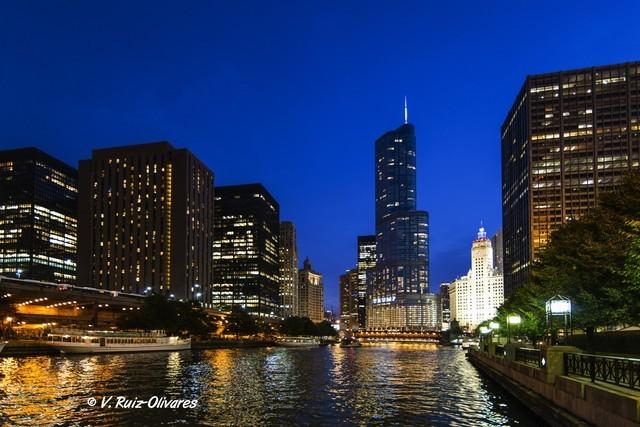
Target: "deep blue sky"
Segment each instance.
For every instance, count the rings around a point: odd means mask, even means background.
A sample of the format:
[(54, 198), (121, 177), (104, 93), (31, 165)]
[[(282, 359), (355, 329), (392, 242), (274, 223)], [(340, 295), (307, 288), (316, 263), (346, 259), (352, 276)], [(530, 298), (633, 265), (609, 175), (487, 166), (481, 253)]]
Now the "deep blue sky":
[(410, 121), (416, 125), (418, 142), (418, 205), (431, 213), (431, 288), (468, 270), (470, 243), (481, 219), (491, 234), (501, 225), (501, 199), (499, 129), (507, 111), (527, 74), (640, 59), (640, 1), (566, 1), (412, 2), (276, 1), (248, 2), (226, 1), (152, 2), (40, 1), (8, 0), (0, 3), (0, 148), (35, 145), (72, 164), (89, 157), (91, 148), (164, 140), (193, 151), (215, 172), (217, 185), (262, 182), (281, 204), (281, 217), (297, 223), (301, 259), (308, 254), (317, 270), (324, 273), (327, 305), (338, 308), (337, 276), (355, 264), (357, 234), (373, 234), (373, 143), (378, 135), (401, 124), (403, 95), (409, 96)]

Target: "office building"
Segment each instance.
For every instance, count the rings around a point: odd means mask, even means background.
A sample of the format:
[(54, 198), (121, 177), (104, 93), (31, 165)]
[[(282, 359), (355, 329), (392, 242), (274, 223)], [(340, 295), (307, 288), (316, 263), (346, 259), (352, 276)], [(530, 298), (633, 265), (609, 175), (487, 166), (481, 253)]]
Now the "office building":
[(280, 287), (281, 309), (281, 316), (284, 318), (291, 316), (297, 316), (299, 312), (298, 281), (298, 258), (296, 238), (296, 230), (294, 224), (289, 221), (283, 221), (280, 225), (279, 254), (279, 260), (280, 266), (279, 271)]
[(212, 172), (188, 150), (175, 148), (167, 142), (159, 142), (93, 150), (91, 159), (81, 161), (79, 172), (79, 281), (82, 285), (115, 291), (140, 294), (159, 293), (177, 299), (192, 299), (209, 305), (212, 280), (213, 212), (214, 193)]
[(76, 284), (77, 222), (77, 170), (43, 152), (36, 148), (22, 148), (0, 152), (0, 275), (61, 283)]
[(503, 275), (493, 266), (493, 251), (491, 240), (487, 238), (484, 227), (480, 227), (477, 237), (472, 243), (471, 256), (471, 267), (467, 275), (458, 278), (450, 284), (449, 289), (450, 317), (459, 323), (460, 327), (472, 331), (483, 321), (492, 319), (497, 313), (497, 309), (504, 301)]
[(528, 76), (514, 102), (501, 128), (502, 160), (502, 197), (505, 289), (507, 296), (527, 280), (529, 268), (549, 240), (550, 234), (561, 225), (573, 218), (579, 218), (595, 205), (599, 195), (616, 187), (626, 172), (639, 167), (640, 155), (640, 62), (634, 62)]
[(346, 331), (351, 331), (359, 329), (358, 308), (359, 310), (359, 287), (360, 283), (359, 278), (359, 270), (356, 268), (348, 271), (339, 277), (340, 297), (340, 329)]
[(493, 251), (494, 266), (498, 271), (503, 272), (504, 263), (503, 260), (504, 259), (503, 254), (503, 238), (502, 229), (500, 229), (492, 236), (491, 240)]
[(298, 287), (299, 285), (299, 307), (300, 309), (299, 316), (308, 318), (315, 322), (321, 322), (324, 318), (324, 291), (322, 279), (322, 275), (312, 269), (310, 260), (306, 258), (303, 264), (303, 268), (299, 270)]
[(451, 316), (450, 309), (450, 302), (449, 293), (450, 283), (442, 283), (440, 286), (439, 297), (440, 295), (441, 329), (444, 330), (448, 330), (450, 327)]
[(376, 235), (366, 235), (364, 236), (358, 236), (357, 241), (358, 246), (357, 265), (357, 274), (358, 278), (357, 293), (357, 307), (358, 327), (362, 329), (366, 328), (366, 309), (367, 283), (367, 276), (372, 274), (372, 270), (376, 264)]
[(255, 316), (269, 319), (280, 317), (279, 242), (280, 232), (279, 204), (261, 184), (239, 185), (216, 187), (215, 208), (214, 247), (213, 251), (214, 269), (213, 306), (226, 311), (238, 307)]
[(405, 102), (405, 123), (397, 129), (385, 133), (375, 142), (375, 190), (376, 266), (373, 271), (372, 285), (367, 300), (366, 320), (368, 329), (385, 329), (420, 330), (428, 327), (426, 319), (432, 297), (429, 293), (428, 237), (428, 212), (417, 210), (416, 167), (416, 139), (414, 126), (408, 123)]

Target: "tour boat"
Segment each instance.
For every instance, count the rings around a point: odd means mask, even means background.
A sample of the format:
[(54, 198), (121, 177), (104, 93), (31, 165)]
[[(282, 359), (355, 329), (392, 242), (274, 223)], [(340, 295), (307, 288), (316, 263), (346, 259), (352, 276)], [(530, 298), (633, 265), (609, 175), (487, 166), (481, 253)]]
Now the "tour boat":
[(282, 337), (276, 341), (278, 345), (286, 347), (312, 347), (320, 345), (320, 341), (317, 337), (299, 336), (294, 337)]
[(353, 347), (360, 347), (361, 345), (360, 341), (356, 338), (343, 338), (340, 343), (340, 347), (346, 348)]
[(8, 343), (9, 342), (0, 342), (0, 354), (4, 348)]
[(174, 336), (167, 336), (164, 331), (142, 332), (83, 331), (74, 330), (53, 331), (46, 338), (46, 343), (64, 353), (80, 354), (85, 353), (110, 353), (133, 352), (171, 351), (188, 350), (192, 347), (190, 338), (184, 339)]

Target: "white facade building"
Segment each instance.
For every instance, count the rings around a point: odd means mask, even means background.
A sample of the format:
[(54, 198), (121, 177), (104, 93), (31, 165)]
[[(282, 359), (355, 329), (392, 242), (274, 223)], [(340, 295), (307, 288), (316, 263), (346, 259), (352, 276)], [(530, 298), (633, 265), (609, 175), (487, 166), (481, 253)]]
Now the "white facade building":
[(504, 301), (504, 293), (503, 276), (499, 269), (494, 267), (493, 250), (491, 240), (487, 238), (485, 229), (481, 227), (476, 238), (473, 242), (471, 252), (471, 268), (466, 276), (461, 277), (452, 282), (449, 288), (451, 319), (457, 320), (461, 328), (466, 328), (471, 331), (484, 321), (492, 318), (496, 315), (497, 309)]

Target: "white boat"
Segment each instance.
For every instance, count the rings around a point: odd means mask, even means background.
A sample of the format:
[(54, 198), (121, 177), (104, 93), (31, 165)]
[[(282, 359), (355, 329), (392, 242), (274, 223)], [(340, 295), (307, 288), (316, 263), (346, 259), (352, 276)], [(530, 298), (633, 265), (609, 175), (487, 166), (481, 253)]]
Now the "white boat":
[(163, 331), (145, 332), (128, 332), (94, 331), (64, 330), (66, 331), (55, 331), (47, 336), (45, 343), (57, 349), (63, 353), (83, 354), (92, 353), (150, 352), (155, 351), (171, 351), (188, 350), (192, 347), (190, 338), (184, 339), (174, 336), (167, 336)]
[(4, 348), (8, 343), (9, 342), (0, 342), (0, 354)]
[(317, 337), (299, 336), (293, 337), (282, 337), (276, 341), (278, 345), (288, 347), (312, 347), (320, 345), (320, 341)]

